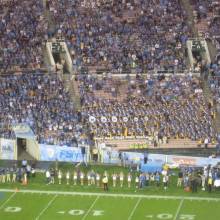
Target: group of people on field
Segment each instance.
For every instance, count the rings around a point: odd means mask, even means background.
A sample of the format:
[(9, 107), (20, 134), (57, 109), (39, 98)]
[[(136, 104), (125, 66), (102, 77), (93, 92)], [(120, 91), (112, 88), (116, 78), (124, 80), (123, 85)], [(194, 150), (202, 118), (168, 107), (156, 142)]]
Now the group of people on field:
[(16, 166), (18, 165), (13, 165), (12, 167), (4, 168), (5, 167), (0, 168), (0, 184), (15, 183), (20, 183), (23, 185), (27, 185), (29, 180), (31, 177), (35, 177), (36, 173), (35, 167), (28, 164), (26, 160), (23, 160), (22, 163), (21, 167)]

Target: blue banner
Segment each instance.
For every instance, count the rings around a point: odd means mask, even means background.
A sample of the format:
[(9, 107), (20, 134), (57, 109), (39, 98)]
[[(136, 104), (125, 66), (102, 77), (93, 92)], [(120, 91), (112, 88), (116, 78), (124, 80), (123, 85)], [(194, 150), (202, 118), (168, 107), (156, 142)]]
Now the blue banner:
[(11, 160), (12, 160), (16, 159), (15, 154), (15, 140), (4, 139), (0, 139), (0, 159)]
[(59, 160), (57, 161), (74, 162), (82, 162), (83, 160), (83, 156), (81, 152), (81, 148), (77, 148), (62, 146), (52, 145), (40, 144), (40, 160), (45, 161), (54, 161)]

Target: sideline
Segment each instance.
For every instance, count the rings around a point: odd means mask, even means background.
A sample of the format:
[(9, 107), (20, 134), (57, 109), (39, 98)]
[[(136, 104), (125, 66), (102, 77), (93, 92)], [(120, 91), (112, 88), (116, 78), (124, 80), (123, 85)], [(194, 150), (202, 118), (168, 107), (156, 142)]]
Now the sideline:
[(117, 197), (138, 198), (157, 199), (171, 199), (178, 200), (176, 199), (183, 200), (197, 200), (212, 201), (216, 201), (216, 202), (220, 201), (220, 198), (202, 197), (174, 196), (153, 195), (141, 195), (127, 194), (109, 193), (98, 193), (80, 192), (62, 191), (50, 191), (42, 190), (44, 191), (38, 190), (28, 190), (24, 189), (15, 191), (16, 190), (10, 189), (0, 189), (0, 192), (5, 192), (24, 193), (30, 193), (43, 194), (62, 195), (73, 195), (90, 196), (94, 196), (113, 197)]

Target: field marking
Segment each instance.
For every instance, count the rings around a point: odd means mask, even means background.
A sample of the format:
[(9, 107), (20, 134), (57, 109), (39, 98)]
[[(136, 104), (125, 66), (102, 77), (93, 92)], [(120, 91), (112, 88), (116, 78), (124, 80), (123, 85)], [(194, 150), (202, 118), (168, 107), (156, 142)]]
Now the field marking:
[(177, 210), (175, 215), (174, 220), (177, 220), (179, 214), (184, 200), (184, 197), (180, 202)]
[(47, 205), (40, 213), (36, 218), (36, 220), (38, 220), (45, 211), (47, 210), (57, 197), (59, 195), (56, 194), (48, 203)]
[(134, 207), (128, 218), (128, 220), (130, 220), (133, 216), (133, 215), (137, 208), (142, 198), (139, 198)]
[[(109, 193), (98, 193), (80, 192), (61, 191), (57, 191), (35, 190), (29, 190), (23, 189), (25, 190), (20, 190), (16, 192), (19, 193), (34, 193), (39, 194), (58, 195), (71, 195), (90, 196), (94, 196), (113, 197), (117, 197), (134, 198), (138, 198), (157, 199), (171, 199), (178, 200), (176, 199), (183, 200), (181, 199), (188, 200), (197, 200), (212, 201), (216, 201), (216, 202), (220, 201), (220, 198), (201, 197), (195, 197), (197, 196), (192, 197), (188, 196), (185, 197), (181, 196), (172, 196), (154, 195), (141, 195), (127, 194)], [(15, 192), (15, 190), (9, 189), (0, 189), (0, 192)]]
[(16, 192), (15, 192), (3, 203), (0, 207), (0, 211), (5, 205), (6, 204), (15, 196)]
[(96, 198), (86, 213), (83, 217), (82, 220), (83, 220), (87, 217), (89, 213), (92, 209), (99, 198), (101, 196), (97, 196)]

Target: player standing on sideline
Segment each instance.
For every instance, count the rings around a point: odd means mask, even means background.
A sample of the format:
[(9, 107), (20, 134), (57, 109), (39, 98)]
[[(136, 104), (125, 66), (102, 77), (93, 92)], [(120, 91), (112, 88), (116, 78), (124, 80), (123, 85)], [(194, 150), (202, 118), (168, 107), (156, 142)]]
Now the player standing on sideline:
[(11, 178), (10, 169), (8, 167), (6, 170), (6, 182), (9, 183), (11, 182)]
[(203, 174), (201, 175), (202, 187), (202, 191), (205, 191), (206, 178), (205, 174)]
[(50, 171), (48, 169), (46, 172), (46, 181), (47, 185), (51, 183), (51, 178)]
[(12, 183), (15, 183), (16, 181), (17, 173), (16, 168), (13, 169), (12, 178)]
[(139, 188), (139, 176), (137, 175), (135, 179), (135, 183), (136, 189)]
[(181, 187), (182, 186), (183, 178), (183, 173), (181, 170), (178, 174), (177, 187)]
[(112, 178), (113, 183), (113, 187), (116, 187), (117, 178), (117, 174), (115, 173), (113, 173)]
[(156, 186), (159, 187), (160, 183), (160, 175), (158, 171), (155, 176)]
[(68, 170), (66, 173), (66, 184), (69, 185), (70, 176), (70, 172)]
[(76, 170), (74, 170), (73, 175), (73, 179), (74, 185), (77, 185), (77, 177), (78, 175)]
[(124, 175), (122, 171), (121, 171), (119, 176), (120, 182), (120, 187), (123, 187)]
[(132, 176), (130, 172), (129, 171), (127, 178), (128, 184), (128, 188), (132, 187), (131, 186)]
[(61, 184), (62, 180), (62, 173), (60, 169), (58, 172), (58, 176), (59, 186)]
[(90, 174), (91, 180), (91, 185), (95, 185), (95, 174), (94, 170), (91, 170)]
[(84, 175), (83, 171), (80, 172), (80, 176), (81, 186), (85, 185), (84, 184)]
[(50, 171), (51, 177), (51, 183), (54, 184), (55, 184), (55, 171), (52, 167)]
[(0, 183), (2, 183), (2, 169), (0, 167)]
[(168, 175), (164, 175), (163, 178), (164, 190), (167, 190), (168, 184)]
[(2, 172), (2, 183), (5, 183), (6, 179), (5, 169), (3, 167)]
[(101, 178), (99, 173), (97, 171), (96, 176), (96, 184), (98, 188), (100, 185), (100, 180)]

